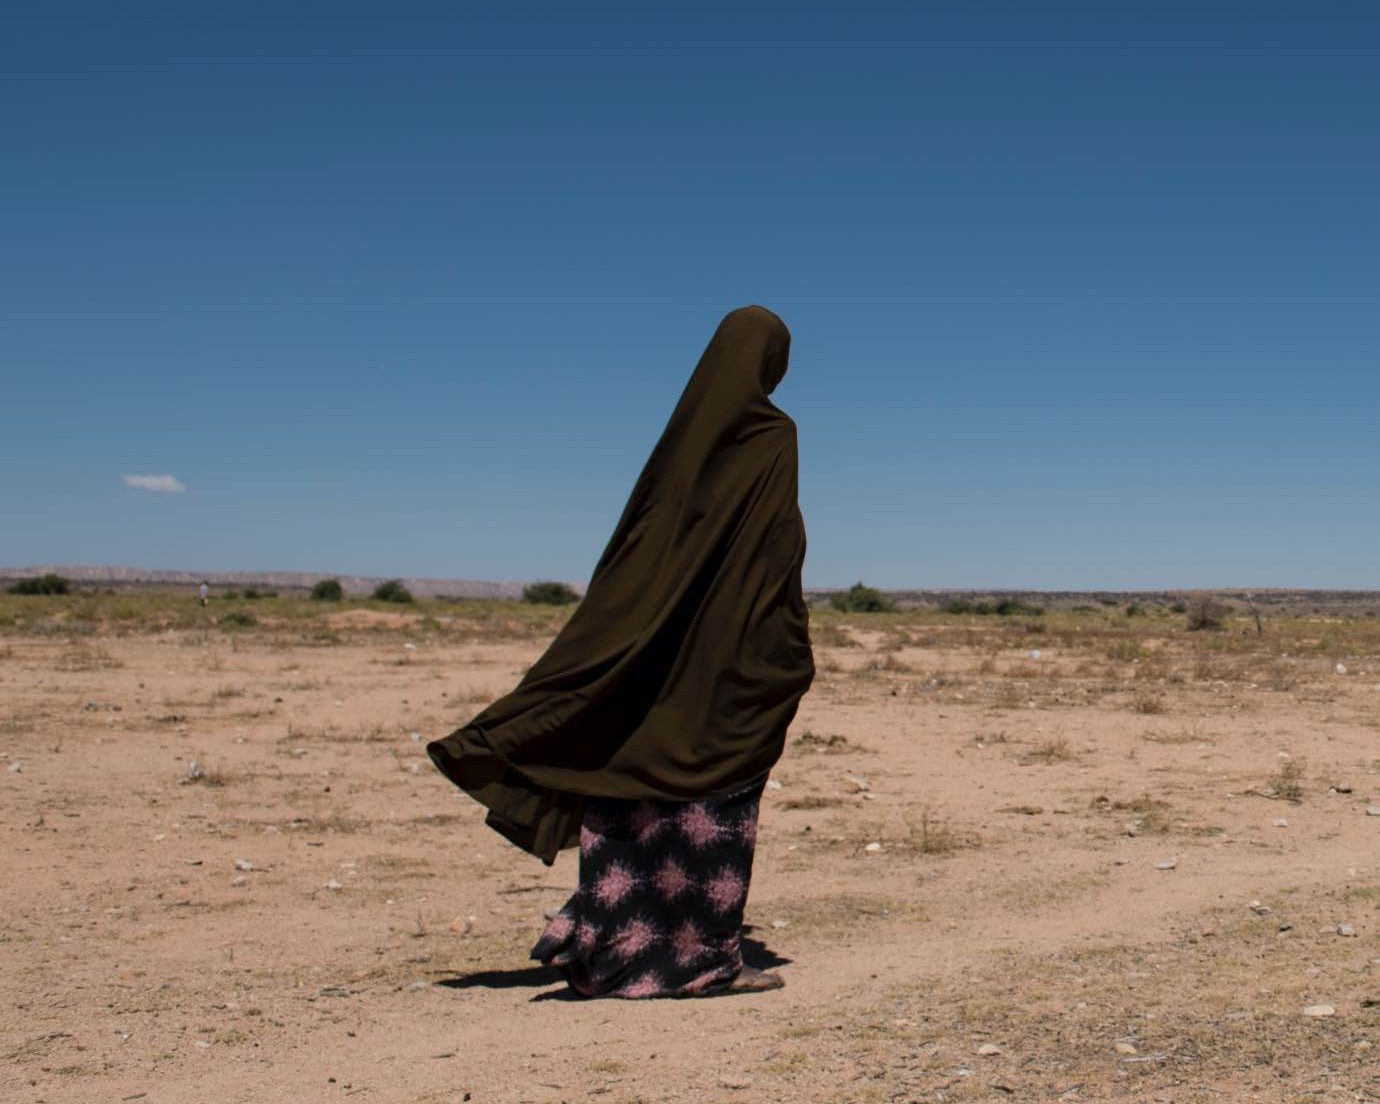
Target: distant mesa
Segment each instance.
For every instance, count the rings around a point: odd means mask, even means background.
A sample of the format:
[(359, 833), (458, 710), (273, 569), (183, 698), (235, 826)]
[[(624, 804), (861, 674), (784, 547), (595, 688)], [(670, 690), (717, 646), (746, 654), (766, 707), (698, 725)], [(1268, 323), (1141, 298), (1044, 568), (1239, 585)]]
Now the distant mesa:
[[(195, 588), (205, 581), (213, 587), (249, 587), (307, 592), (318, 582), (327, 579), (337, 579), (348, 596), (368, 597), (379, 584), (397, 577), (414, 596), (474, 599), (520, 599), (526, 582), (520, 581), (507, 582), (386, 576), (375, 577), (317, 572), (216, 572), (95, 565), (39, 565), (13, 568), (0, 567), (0, 579), (17, 580), (54, 573), (86, 586), (184, 586)], [(582, 594), (585, 586), (578, 584), (573, 589)]]

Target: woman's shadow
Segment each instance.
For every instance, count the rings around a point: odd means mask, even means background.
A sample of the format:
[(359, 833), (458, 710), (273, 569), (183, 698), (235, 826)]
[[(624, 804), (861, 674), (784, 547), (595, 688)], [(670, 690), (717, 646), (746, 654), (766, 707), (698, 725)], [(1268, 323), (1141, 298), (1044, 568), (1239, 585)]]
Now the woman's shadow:
[[(481, 971), (438, 980), (435, 984), (442, 987), (460, 990), (475, 988), (500, 989), (561, 987), (536, 994), (530, 999), (534, 1001), (557, 1000), (583, 1000), (565, 985), (563, 976), (557, 968), (546, 966), (532, 966), (520, 969)], [(746, 935), (753, 928), (745, 927), (742, 942), (742, 954), (745, 965), (758, 969), (766, 970), (789, 964), (792, 960), (779, 955), (759, 940)]]

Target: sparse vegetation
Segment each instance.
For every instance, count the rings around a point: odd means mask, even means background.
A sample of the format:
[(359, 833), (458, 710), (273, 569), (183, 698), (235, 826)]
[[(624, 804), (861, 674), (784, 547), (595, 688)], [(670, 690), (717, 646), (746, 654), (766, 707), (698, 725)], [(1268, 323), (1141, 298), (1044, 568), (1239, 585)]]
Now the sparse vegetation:
[(1004, 598), (994, 601), (960, 599), (949, 600), (942, 608), (944, 613), (957, 614), (972, 614), (982, 616), (1042, 616), (1045, 612), (1041, 608), (1029, 605), (1013, 598)]
[(528, 603), (561, 606), (573, 604), (579, 601), (579, 597), (572, 587), (560, 582), (548, 581), (541, 581), (527, 585), (523, 592), (523, 601)]
[(1187, 626), (1190, 631), (1216, 631), (1224, 628), (1226, 619), (1231, 609), (1224, 603), (1212, 597), (1205, 596), (1195, 599), (1187, 608)]
[(259, 624), (256, 616), (248, 610), (232, 610), (219, 617), (218, 626), (224, 630), (235, 630), (253, 627)]

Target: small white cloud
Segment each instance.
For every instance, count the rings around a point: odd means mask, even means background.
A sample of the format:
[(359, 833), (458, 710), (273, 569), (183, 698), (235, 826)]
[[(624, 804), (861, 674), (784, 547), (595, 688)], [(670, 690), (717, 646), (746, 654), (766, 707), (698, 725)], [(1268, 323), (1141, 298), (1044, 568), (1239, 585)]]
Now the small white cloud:
[(122, 477), (125, 485), (154, 492), (165, 493), (182, 493), (187, 491), (187, 486), (170, 474), (150, 475), (126, 475)]

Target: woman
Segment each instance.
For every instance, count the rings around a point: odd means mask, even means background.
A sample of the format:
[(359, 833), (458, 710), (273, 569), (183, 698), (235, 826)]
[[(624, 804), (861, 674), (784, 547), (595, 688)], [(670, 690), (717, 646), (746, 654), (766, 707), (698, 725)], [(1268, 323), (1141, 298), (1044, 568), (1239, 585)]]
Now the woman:
[(535, 946), (532, 957), (557, 966), (580, 995), (643, 998), (778, 987), (781, 978), (743, 967), (739, 937), (755, 841), (758, 797), (814, 672), (800, 577), (806, 542), (798, 504), (795, 424), (767, 399), (786, 372), (791, 335), (779, 318), (761, 306), (731, 312), (718, 327), (644, 468), (577, 611), (515, 690), (451, 735), (427, 746), (439, 771), (490, 809), (486, 824), (550, 865), (561, 848), (580, 845), (580, 887)]

